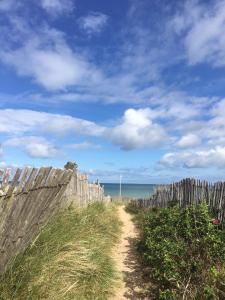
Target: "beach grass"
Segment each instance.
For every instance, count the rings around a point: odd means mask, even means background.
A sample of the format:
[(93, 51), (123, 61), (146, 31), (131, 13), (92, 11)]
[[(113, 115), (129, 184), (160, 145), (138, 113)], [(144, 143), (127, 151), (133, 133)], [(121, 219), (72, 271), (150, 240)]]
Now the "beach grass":
[(95, 203), (82, 210), (71, 208), (57, 214), (52, 219), (42, 230), (34, 242), (28, 247), (24, 253), (17, 256), (0, 279), (0, 300), (43, 299), (55, 300), (72, 299), (99, 299), (103, 300), (108, 298), (113, 288), (117, 276), (111, 256), (112, 247), (117, 242), (120, 232), (121, 223), (118, 219), (115, 205), (110, 205), (106, 206), (101, 203)]

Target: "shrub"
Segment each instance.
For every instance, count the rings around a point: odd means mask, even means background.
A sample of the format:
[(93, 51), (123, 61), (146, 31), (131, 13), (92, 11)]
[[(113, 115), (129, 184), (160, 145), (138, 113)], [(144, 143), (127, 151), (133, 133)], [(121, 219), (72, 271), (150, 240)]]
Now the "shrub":
[(205, 204), (181, 209), (177, 206), (170, 208), (147, 211), (141, 221), (141, 239), (139, 249), (143, 257), (145, 262), (150, 268), (148, 272), (149, 278), (157, 284), (158, 290), (157, 299), (225, 299), (225, 273), (224, 269), (225, 257), (225, 232), (212, 224), (210, 214), (208, 208)]

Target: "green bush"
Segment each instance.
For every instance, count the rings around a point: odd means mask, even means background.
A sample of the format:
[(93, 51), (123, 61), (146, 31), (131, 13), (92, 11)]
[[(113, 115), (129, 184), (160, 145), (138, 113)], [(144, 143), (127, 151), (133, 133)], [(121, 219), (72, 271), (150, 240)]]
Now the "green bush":
[(157, 299), (225, 299), (225, 232), (212, 224), (210, 214), (208, 208), (204, 203), (198, 206), (192, 206), (182, 209), (176, 206), (172, 208), (147, 211), (141, 221), (141, 241), (139, 247), (140, 252), (143, 256), (145, 264), (150, 267), (148, 273), (149, 278), (157, 285), (158, 289)]

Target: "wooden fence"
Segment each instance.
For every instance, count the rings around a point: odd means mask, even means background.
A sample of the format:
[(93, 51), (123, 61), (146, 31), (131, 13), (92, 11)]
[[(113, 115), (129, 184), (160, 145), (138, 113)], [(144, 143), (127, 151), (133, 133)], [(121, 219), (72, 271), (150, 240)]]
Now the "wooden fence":
[(139, 208), (150, 207), (150, 208), (157, 207), (161, 208), (170, 206), (177, 203), (182, 207), (193, 204), (199, 204), (205, 201), (217, 217), (218, 217), (222, 220), (225, 219), (225, 182), (210, 183), (206, 181), (202, 181), (194, 179), (187, 178), (179, 182), (168, 185), (158, 186), (155, 191), (153, 195), (148, 199), (143, 199), (131, 200), (132, 205)]
[(98, 184), (89, 184), (87, 176), (77, 172), (76, 168), (72, 169), (57, 169), (50, 167), (44, 167), (40, 168), (32, 168), (16, 169), (12, 178), (10, 174), (10, 168), (0, 172), (0, 178), (1, 182), (0, 189), (0, 272), (3, 272), (8, 264), (15, 255), (24, 250), (37, 235), (42, 227), (57, 210), (67, 207), (72, 204), (79, 206), (85, 206), (89, 203), (105, 200), (104, 195), (104, 189)]

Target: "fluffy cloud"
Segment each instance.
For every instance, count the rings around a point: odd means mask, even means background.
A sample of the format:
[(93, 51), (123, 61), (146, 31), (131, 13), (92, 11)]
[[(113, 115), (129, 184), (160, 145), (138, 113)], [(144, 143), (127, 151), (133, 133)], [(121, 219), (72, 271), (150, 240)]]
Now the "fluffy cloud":
[(56, 14), (68, 12), (72, 11), (73, 7), (73, 1), (71, 0), (41, 0), (41, 5), (48, 13), (52, 14)]
[[(31, 25), (24, 16), (24, 25), (18, 24), (18, 18), (11, 20), (11, 25), (7, 28), (7, 38), (3, 36), (0, 54), (2, 61), (14, 68), (19, 76), (29, 76), (34, 82), (51, 91), (70, 91), (61, 95), (51, 95), (61, 101), (103, 101), (108, 103), (119, 102), (137, 103), (135, 102), (149, 103), (158, 102), (161, 98), (178, 97), (178, 94), (163, 90), (158, 94), (152, 92), (158, 87), (153, 83), (159, 79), (161, 70), (173, 61), (180, 55), (171, 55), (170, 48), (161, 46), (162, 41), (166, 40), (166, 33), (154, 35), (153, 31), (132, 21), (135, 17), (135, 12), (130, 19), (126, 21), (123, 31), (117, 33), (120, 40), (124, 40), (125, 44), (118, 45), (120, 55), (112, 56), (108, 62), (104, 60), (105, 55), (102, 55), (101, 63), (95, 56), (95, 51), (84, 47), (76, 48), (73, 42), (69, 43), (66, 34), (49, 27), (41, 21), (37, 24), (33, 21)], [(101, 31), (108, 22), (108, 17), (101, 13), (93, 12), (81, 18), (77, 21), (83, 29), (90, 33)], [(184, 118), (192, 117), (195, 112), (191, 107), (183, 104), (185, 95), (179, 95), (180, 99), (173, 107), (169, 107), (168, 114), (177, 115)], [(62, 1), (56, 0), (41, 0), (39, 4), (53, 11), (58, 7), (62, 8), (68, 6), (69, 0)], [(185, 26), (191, 26), (186, 14), (182, 15)], [(13, 37), (18, 43), (7, 43), (8, 39)], [(192, 23), (197, 19), (191, 17)], [(186, 34), (184, 27), (180, 26), (185, 32), (182, 36)], [(166, 49), (159, 51), (158, 42), (161, 49)], [(27, 33), (21, 32), (21, 28)], [(166, 20), (162, 19), (163, 25)]]
[(46, 29), (41, 32), (37, 35), (32, 37), (25, 42), (23, 46), (16, 49), (7, 51), (1, 50), (0, 53), (2, 61), (14, 67), (18, 74), (22, 76), (31, 76), (39, 84), (50, 90), (58, 90), (63, 89), (69, 86), (82, 84), (82, 82), (87, 80), (94, 81), (101, 77), (99, 72), (93, 67), (80, 55), (73, 52), (63, 39), (61, 34), (58, 32)]
[[(188, 120), (179, 118), (175, 119), (165, 112), (164, 108), (158, 107), (154, 109), (149, 108), (139, 109), (130, 109), (126, 110), (120, 122), (111, 127), (102, 126), (90, 121), (73, 117), (66, 115), (54, 114), (29, 110), (7, 109), (0, 110), (0, 132), (5, 134), (17, 136), (26, 135), (39, 135), (52, 134), (56, 136), (62, 136), (68, 134), (98, 137), (111, 141), (122, 149), (127, 150), (156, 147), (160, 147), (164, 145), (171, 146), (173, 145), (180, 148), (187, 148), (200, 146), (203, 139), (205, 144), (224, 145), (225, 141), (225, 124), (222, 111), (223, 99), (221, 103), (217, 103), (211, 110), (211, 119), (199, 122), (192, 119), (192, 123)], [(85, 142), (80, 144), (74, 145), (74, 148), (82, 148), (95, 147), (92, 144)]]
[(132, 109), (128, 109), (125, 113), (121, 124), (111, 129), (107, 133), (110, 137), (113, 143), (120, 146), (124, 150), (129, 150), (147, 147), (154, 147), (159, 145), (163, 143), (167, 137), (165, 130), (157, 123), (153, 123), (151, 119), (152, 113), (151, 109), (145, 108), (147, 109), (137, 109), (139, 110)]
[(3, 169), (7, 167), (8, 167), (7, 163), (4, 161), (0, 161), (0, 168)]
[(172, 22), (176, 31), (184, 40), (184, 44), (190, 64), (194, 64), (207, 62), (215, 66), (225, 66), (225, 40), (224, 36), (225, 20), (225, 0), (221, 1), (214, 1), (210, 3), (195, 1), (186, 1), (184, 7), (183, 11), (182, 11), (174, 17)]
[[(165, 130), (161, 126), (156, 123), (153, 123), (152, 119), (154, 115), (152, 110), (148, 108), (144, 109), (130, 109), (126, 110), (121, 123), (112, 128), (101, 126), (89, 121), (65, 115), (53, 114), (28, 110), (14, 110), (12, 109), (0, 110), (0, 132), (10, 134), (39, 134), (50, 133), (56, 135), (64, 135), (70, 133), (75, 133), (81, 135), (86, 135), (99, 137), (103, 137), (110, 140), (115, 144), (126, 150), (148, 147), (153, 147), (163, 143), (167, 137)], [(84, 143), (73, 146), (75, 147), (83, 147), (94, 146), (89, 143)]]
[[(178, 152), (174, 150), (164, 155), (160, 161), (160, 165), (166, 167), (204, 168), (213, 166), (216, 167), (225, 167), (224, 157), (225, 151), (225, 124), (223, 116), (225, 105), (223, 100), (212, 106), (208, 120), (201, 120), (201, 123), (184, 119), (180, 120), (173, 119), (166, 114), (162, 114), (163, 109), (161, 107), (140, 109), (127, 109), (124, 114), (120, 122), (111, 127), (99, 125), (93, 122), (65, 115), (54, 114), (29, 110), (7, 109), (0, 110), (0, 132), (9, 138), (3, 143), (3, 147), (21, 147), (31, 157), (35, 158), (39, 157), (44, 158), (56, 156), (61, 154), (58, 148), (53, 145), (49, 140), (50, 135), (60, 136), (65, 134), (96, 137), (110, 141), (115, 145), (124, 150), (158, 147), (178, 147), (182, 149), (195, 147), (196, 151), (188, 151)], [(67, 145), (65, 149), (71, 148), (76, 150), (93, 149), (99, 149), (99, 145), (88, 142)]]
[(54, 29), (43, 23), (39, 25), (40, 26), (32, 30), (33, 26), (26, 19), (15, 16), (8, 18), (11, 25), (5, 32), (5, 35), (0, 33), (0, 42), (2, 40), (3, 45), (0, 50), (0, 59), (3, 63), (13, 67), (19, 76), (29, 76), (38, 84), (49, 90), (64, 90), (68, 87), (82, 85), (88, 82), (90, 86), (101, 79), (101, 72), (91, 63), (90, 63), (88, 58), (80, 52), (74, 51), (66, 41), (64, 33), (58, 30)]
[(83, 150), (94, 149), (98, 150), (101, 149), (101, 146), (90, 142), (84, 142), (80, 143), (67, 145), (67, 147), (75, 150)]
[(225, 20), (225, 1), (221, 1), (220, 5), (216, 5), (211, 13), (207, 16), (203, 15), (200, 20), (194, 24), (191, 29), (186, 38), (186, 45), (189, 59), (192, 64), (208, 61), (216, 65), (225, 65), (225, 39), (223, 38), (224, 34)]
[(32, 158), (45, 158), (43, 159), (50, 158), (61, 155), (60, 154), (60, 152), (58, 148), (57, 148), (44, 138), (42, 137), (27, 136), (29, 137), (20, 137), (12, 138), (7, 140), (3, 143), (3, 147), (8, 147), (6, 146), (15, 147), (22, 147), (28, 155)]
[(97, 33), (101, 32), (104, 28), (106, 25), (108, 21), (108, 16), (100, 12), (90, 12), (87, 16), (81, 17), (79, 20), (79, 24), (80, 28), (87, 32), (88, 34)]
[(181, 137), (181, 139), (175, 144), (180, 148), (184, 148), (195, 147), (201, 144), (201, 139), (197, 136), (193, 134), (188, 134), (186, 135)]
[(70, 116), (66, 115), (52, 114), (48, 113), (29, 110), (6, 109), (4, 110), (0, 110), (0, 132), (3, 133), (14, 134), (41, 133), (51, 133), (61, 135), (71, 132), (75, 134), (87, 134), (93, 136), (97, 136), (102, 135), (105, 129), (104, 127), (99, 126), (92, 122), (78, 118), (74, 118)]
[(160, 165), (164, 166), (165, 167), (171, 167), (198, 168), (225, 168), (225, 147), (218, 146), (214, 148), (198, 151), (183, 152), (169, 153), (165, 154), (160, 161)]
[[(208, 113), (208, 119), (202, 120), (198, 120), (198, 116), (204, 113), (205, 105), (193, 104), (193, 110), (199, 111), (196, 116), (193, 111), (191, 122), (188, 118), (180, 118), (179, 114), (176, 118), (163, 104), (154, 108), (132, 109), (126, 110), (120, 122), (116, 122), (112, 127), (100, 125), (90, 121), (73, 117), (66, 115), (54, 114), (29, 110), (6, 109), (0, 110), (0, 132), (10, 136), (33, 135), (31, 136), (47, 135), (62, 136), (67, 134), (98, 137), (110, 141), (124, 150), (158, 147), (164, 146), (169, 147), (189, 148), (194, 147), (202, 147), (204, 141), (204, 147), (212, 147), (212, 145), (221, 146), (225, 146), (225, 124), (223, 115), (225, 101), (222, 99), (212, 106)], [(97, 146), (86, 142), (74, 145), (74, 149), (88, 148)]]
[(16, 6), (16, 2), (13, 0), (2, 0), (0, 3), (0, 10), (4, 11), (8, 11), (12, 9), (15, 4)]
[(212, 109), (212, 115), (217, 116), (223, 116), (225, 112), (225, 99), (220, 99), (222, 100), (218, 101), (217, 102)]
[[(17, 143), (21, 144), (26, 142), (20, 136), (17, 140), (17, 136), (26, 135), (53, 134), (58, 136), (60, 135), (71, 134), (86, 135), (103, 138), (112, 141), (112, 143), (121, 147), (121, 149), (128, 150), (144, 148), (149, 148), (164, 144), (168, 137), (165, 130), (158, 124), (153, 122), (152, 119), (154, 115), (151, 109), (148, 108), (144, 109), (130, 109), (126, 110), (121, 123), (112, 127), (100, 126), (92, 122), (85, 120), (76, 118), (66, 115), (53, 114), (28, 110), (14, 110), (12, 109), (0, 110), (0, 132), (10, 135), (16, 135), (16, 138), (8, 141), (6, 145), (16, 146)], [(99, 148), (99, 146), (87, 142), (78, 144), (68, 145), (75, 149)], [(26, 148), (26, 151), (34, 156), (30, 148)], [(31, 138), (30, 142), (35, 143)]]

